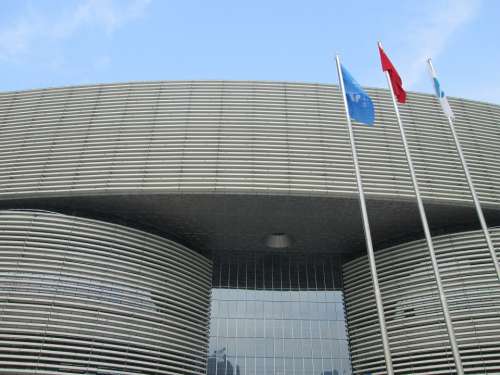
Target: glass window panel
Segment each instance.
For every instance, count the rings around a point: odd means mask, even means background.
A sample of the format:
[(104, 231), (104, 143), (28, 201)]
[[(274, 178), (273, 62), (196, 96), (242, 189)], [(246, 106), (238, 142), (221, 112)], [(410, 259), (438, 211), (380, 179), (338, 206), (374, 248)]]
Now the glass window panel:
[(299, 372), (297, 373), (303, 374), (304, 372), (304, 359), (301, 357), (297, 358), (296, 356), (293, 360), (293, 365), (296, 373)]
[(228, 280), (229, 272), (229, 264), (225, 263), (222, 263), (220, 267), (221, 271), (219, 279), (219, 284), (218, 284), (220, 287), (224, 287), (229, 286), (229, 278)]
[(265, 354), (268, 355), (274, 355), (274, 340), (271, 338), (266, 338), (265, 340), (264, 338)]
[(329, 322), (326, 320), (322, 320), (318, 321), (318, 324), (322, 339), (323, 338), (329, 338), (330, 329), (329, 328)]
[(248, 357), (247, 356), (245, 365), (246, 369), (246, 375), (257, 375), (256, 371), (255, 358), (256, 357)]
[(339, 344), (339, 355), (337, 355), (341, 358), (348, 358), (349, 356), (347, 342), (344, 340), (337, 340)]
[(337, 303), (336, 305), (337, 319), (338, 320), (344, 321), (345, 319), (345, 312), (344, 307), (341, 303)]
[(253, 357), (257, 355), (256, 347), (258, 344), (257, 340), (252, 338), (250, 339), (246, 339), (247, 341), (247, 352), (245, 353), (248, 357), (249, 356)]
[(282, 309), (283, 303), (277, 302), (272, 302), (272, 318), (275, 319), (281, 319), (282, 317)]
[(299, 320), (293, 320), (288, 322), (291, 326), (292, 330), (292, 337), (300, 337), (301, 333), (301, 321)]
[(337, 328), (336, 330), (337, 336), (336, 336), (338, 339), (347, 340), (347, 333), (344, 321), (337, 321), (336, 324)]
[(293, 353), (293, 346), (289, 339), (284, 339), (282, 345), (282, 355), (285, 357), (292, 357)]
[(313, 361), (314, 374), (320, 374), (322, 369), (323, 369), (323, 364), (321, 359), (319, 358), (314, 358)]
[(237, 275), (238, 280), (237, 280), (239, 289), (240, 288), (246, 288), (247, 285), (247, 281), (246, 264), (245, 263), (239, 264), (238, 265), (238, 277)]
[(283, 339), (275, 339), (274, 342), (274, 350), (275, 356), (279, 357), (283, 357), (284, 356)]
[(253, 319), (243, 319), (243, 322), (245, 329), (243, 333), (244, 337), (253, 337), (255, 336), (254, 321)]
[[(219, 313), (219, 303), (217, 302), (211, 304), (211, 316), (214, 317), (218, 317)], [(215, 300), (216, 298), (216, 296), (212, 295), (212, 300)]]
[(299, 281), (297, 276), (299, 273), (298, 267), (297, 265), (292, 263), (292, 264), (289, 265), (290, 273), (290, 281), (291, 289), (293, 290), (297, 290), (299, 287)]
[(312, 358), (304, 358), (304, 372), (309, 374), (313, 374), (315, 373), (313, 369), (313, 363)]
[(258, 338), (260, 339), (256, 339), (256, 356), (261, 357), (265, 356), (266, 352), (265, 343), (263, 338)]
[(256, 367), (255, 365), (256, 374), (265, 374), (265, 362), (264, 358), (257, 358), (256, 361)]
[(235, 368), (234, 375), (244, 375), (245, 371), (245, 357), (239, 356), (238, 355), (235, 359), (234, 368)]
[(300, 321), (301, 325), (301, 333), (299, 337), (304, 338), (310, 338), (310, 321)]
[(264, 314), (264, 302), (260, 301), (261, 300), (256, 300), (255, 305), (255, 317), (261, 319), (263, 319), (265, 315)]
[(225, 353), (226, 343), (226, 338), (221, 336), (220, 336), (218, 337), (217, 338), (217, 342), (216, 347), (217, 345), (217, 350), (222, 351), (223, 349)]
[(333, 348), (333, 346), (335, 341), (330, 339), (323, 339), (322, 342), (322, 356), (328, 358), (333, 357), (334, 346)]
[(225, 346), (226, 352), (228, 356), (233, 355), (235, 355), (235, 349), (236, 340), (233, 338), (226, 338), (225, 341)]
[(315, 339), (311, 340), (312, 344), (312, 348), (313, 356), (317, 357), (321, 357), (322, 356), (322, 352), (321, 341), (323, 340), (318, 339)]
[(301, 339), (301, 345), (300, 349), (302, 351), (298, 353), (302, 354), (305, 357), (310, 357), (311, 355), (311, 340), (308, 338), (305, 338)]
[(233, 263), (229, 265), (229, 285), (227, 286), (237, 286), (238, 267), (238, 265), (234, 263)]
[(327, 306), (327, 314), (330, 320), (337, 320), (337, 311), (336, 304), (334, 303), (328, 303)]
[(226, 335), (228, 337), (236, 337), (236, 332), (237, 320), (235, 319), (228, 319), (226, 320), (227, 324), (227, 328)]
[(330, 318), (327, 311), (327, 303), (325, 302), (321, 302), (317, 304), (318, 310), (318, 319), (321, 320), (327, 320)]
[[(263, 308), (264, 316), (267, 318), (271, 318), (273, 317), (273, 313), (272, 306), (273, 303), (271, 302), (265, 301), (267, 302), (263, 302)], [(264, 292), (267, 293), (269, 292)]]
[(260, 338), (264, 337), (265, 333), (265, 328), (264, 321), (262, 320), (256, 320), (255, 323), (255, 336)]
[(231, 317), (236, 318), (244, 318), (245, 316), (245, 309), (246, 311), (245, 302), (246, 302), (243, 296), (240, 300), (235, 302), (236, 310), (233, 316)]
[(219, 304), (219, 312), (218, 316), (221, 317), (225, 317), (229, 316), (228, 307), (227, 302), (223, 300), (220, 300), (218, 304)]
[(256, 329), (257, 323), (258, 321), (255, 319), (250, 319), (249, 322), (249, 337), (257, 337)]
[(322, 337), (321, 336), (321, 334), (318, 320), (314, 320), (316, 321), (312, 321), (310, 325), (311, 327), (311, 337), (318, 338)]
[(283, 375), (285, 374), (284, 369), (285, 369), (284, 364), (284, 359), (280, 357), (276, 357), (274, 365), (274, 375)]
[(209, 347), (210, 351), (209, 366), (217, 362), (214, 356), (220, 361), (223, 355), (227, 355), (228, 372), (256, 375), (269, 374), (319, 375), (333, 368), (332, 358), (333, 354), (344, 362), (337, 363), (345, 374), (351, 374), (349, 359), (342, 293), (332, 289), (336, 271), (332, 272), (333, 261), (316, 256), (307, 258), (298, 256), (278, 255), (247, 255), (238, 258), (234, 254), (230, 257), (221, 257), (215, 262), (227, 262), (216, 266), (221, 270), (220, 275), (214, 277), (214, 287), (221, 284), (215, 279), (226, 280), (225, 289), (215, 287), (212, 292), (212, 299)]
[(216, 335), (219, 337), (225, 337), (226, 335), (227, 330), (226, 327), (226, 320), (222, 318), (218, 318), (220, 319), (217, 319), (216, 328)]
[(273, 337), (276, 338), (280, 338), (281, 336), (281, 329), (282, 331), (281, 324), (282, 320), (278, 319), (280, 318), (278, 317), (274, 319), (273, 320)]
[(266, 357), (265, 364), (265, 368), (266, 374), (273, 374), (274, 370), (274, 358), (272, 357)]
[(330, 359), (332, 358), (323, 358), (322, 365), (322, 374), (327, 375), (327, 374), (329, 375), (332, 373), (333, 369), (333, 361)]
[(265, 322), (265, 337), (268, 338), (273, 338), (274, 336), (274, 324), (273, 320), (269, 319), (266, 319)]
[(291, 320), (287, 320), (282, 322), (282, 333), (281, 337), (284, 338), (292, 338), (292, 327)]
[(209, 338), (209, 351), (210, 353), (216, 350), (217, 349), (216, 346), (217, 338), (216, 336), (212, 336), (210, 337)]
[(299, 307), (299, 319), (303, 320), (308, 319), (309, 319), (309, 311), (310, 307), (308, 303), (302, 301), (304, 301), (304, 298), (302, 298), (301, 297), (301, 302), (298, 303)]
[(255, 288), (255, 272), (253, 264), (247, 264), (246, 271), (246, 288), (250, 288), (251, 289)]
[(217, 332), (217, 326), (216, 328), (217, 319), (211, 319), (210, 321), (209, 330), (212, 334), (213, 333)]
[(300, 312), (299, 303), (295, 303), (291, 302), (287, 304), (285, 311), (285, 318), (292, 319), (300, 319)]

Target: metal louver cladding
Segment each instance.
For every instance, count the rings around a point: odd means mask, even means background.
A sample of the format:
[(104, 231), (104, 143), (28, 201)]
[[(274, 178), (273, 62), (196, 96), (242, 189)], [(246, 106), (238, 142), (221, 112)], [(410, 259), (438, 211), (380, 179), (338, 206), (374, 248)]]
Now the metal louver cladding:
[[(270, 194), (355, 195), (355, 182), (341, 99), (337, 86), (304, 83), (224, 81), (163, 82), (159, 81), (72, 87), (0, 93), (0, 198), (7, 199), (26, 197), (91, 195), (111, 193), (136, 193), (141, 194), (187, 192), (242, 192)], [(414, 156), (424, 198), (463, 203), (470, 200), (445, 118), (432, 95), (410, 93), (408, 102), (401, 110)], [(377, 110), (375, 128), (358, 127), (355, 132), (367, 197), (413, 197), (397, 126), (388, 91), (379, 89), (367, 89)], [(498, 151), (500, 106), (461, 99), (449, 99), (456, 114), (456, 125), (482, 204), (499, 205), (500, 195), (494, 188), (500, 184), (500, 155)]]
[[(376, 252), (376, 258), (391, 350), (396, 374), (454, 374), (455, 370), (445, 326), (425, 241), (419, 240)], [(500, 288), (482, 231), (471, 231), (433, 237), (437, 257), (464, 368), (465, 374), (500, 374)], [(381, 346), (368, 264), (366, 257), (361, 257), (344, 265), (344, 286), (354, 374), (384, 374)], [(491, 232), (497, 253), (500, 246), (500, 228), (492, 228)]]
[(6, 210), (0, 212), (0, 374), (26, 374), (53, 375), (62, 374), (115, 374), (126, 375), (203, 374), (206, 370), (211, 262), (200, 255), (170, 240), (119, 225), (42, 211)]
[[(200, 374), (206, 372), (211, 262), (199, 254), (209, 254), (216, 262), (225, 254), (247, 254), (256, 257), (274, 252), (307, 256), (326, 254), (349, 260), (365, 251), (352, 158), (341, 95), (336, 85), (251, 81), (156, 81), (80, 86), (0, 93), (0, 369), (8, 374), (177, 375)], [(451, 374), (454, 370), (447, 335), (425, 244), (417, 241), (421, 228), (401, 138), (388, 90), (366, 89), (375, 104), (375, 127), (353, 125), (374, 243), (402, 244), (376, 253), (394, 367), (398, 374)], [(436, 237), (435, 246), (464, 364), (468, 373), (500, 373), (498, 346), (500, 295), (494, 280), (493, 265), (479, 231)], [(476, 228), (477, 218), (446, 118), (434, 96), (408, 92), (408, 102), (400, 108), (432, 232), (443, 234)], [(500, 224), (500, 106), (456, 98), (448, 98), (456, 116), (455, 126), (489, 226)], [(343, 271), (353, 365), (356, 374), (385, 372), (368, 264), (362, 257), (345, 265)], [(243, 370), (241, 354), (224, 344), (210, 352), (216, 363), (228, 359)], [(241, 338), (257, 338), (257, 333), (235, 331), (214, 334), (233, 344)], [(335, 346), (325, 355), (320, 332), (317, 360), (335, 356)], [(244, 275), (237, 266), (220, 273), (229, 280)], [(253, 347), (262, 350), (259, 358), (274, 357), (274, 345)], [(178, 241), (194, 251), (166, 239), (139, 231), (147, 228)], [(315, 369), (324, 368), (324, 375), (340, 370), (313, 363)], [(233, 307), (243, 313), (240, 308), (246, 297), (241, 297)], [(500, 248), (499, 230), (494, 230), (494, 240)], [(300, 271), (290, 284), (304, 280)], [(303, 358), (311, 359), (302, 346)], [(127, 223), (132, 229), (115, 223)]]

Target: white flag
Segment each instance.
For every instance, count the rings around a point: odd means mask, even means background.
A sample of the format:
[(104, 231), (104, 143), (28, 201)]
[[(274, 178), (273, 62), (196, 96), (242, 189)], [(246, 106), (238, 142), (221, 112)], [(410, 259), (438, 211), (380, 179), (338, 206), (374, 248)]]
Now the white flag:
[(435, 92), (436, 95), (446, 116), (452, 118), (453, 120), (454, 116), (454, 115), (446, 96), (444, 92), (441, 88), (440, 84), (437, 78), (436, 73), (432, 65), (431, 59), (428, 59), (428, 63), (429, 69), (433, 83)]

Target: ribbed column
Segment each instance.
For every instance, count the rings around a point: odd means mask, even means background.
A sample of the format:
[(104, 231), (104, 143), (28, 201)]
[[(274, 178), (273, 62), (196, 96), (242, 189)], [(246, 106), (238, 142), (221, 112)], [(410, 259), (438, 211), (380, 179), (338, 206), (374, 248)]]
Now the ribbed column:
[(202, 374), (205, 370), (207, 353), (209, 300), (211, 277), (211, 263), (202, 256), (172, 241), (130, 228), (98, 221), (45, 212), (0, 210), (0, 374), (130, 374)]
[[(396, 374), (455, 374), (453, 360), (426, 245), (424, 241), (414, 241), (377, 252), (376, 259), (380, 277), (390, 343)], [(438, 261), (465, 372), (469, 374), (495, 374), (500, 373), (500, 289), (482, 231), (473, 231), (435, 237), (434, 242)], [(349, 332), (351, 342), (353, 367), (356, 374), (373, 373), (384, 374), (382, 348), (376, 320), (376, 310), (367, 259), (362, 257), (344, 265), (344, 283)], [(500, 229), (496, 228), (491, 230), (496, 249), (500, 249)]]

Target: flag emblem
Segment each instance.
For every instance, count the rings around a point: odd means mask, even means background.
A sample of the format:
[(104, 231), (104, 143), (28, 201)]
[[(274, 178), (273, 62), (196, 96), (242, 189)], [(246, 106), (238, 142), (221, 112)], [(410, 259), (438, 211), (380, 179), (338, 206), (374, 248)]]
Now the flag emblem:
[(349, 110), (349, 116), (354, 120), (367, 125), (373, 125), (375, 118), (373, 102), (370, 97), (362, 88), (342, 64), (341, 66), (342, 76), (345, 89), (345, 93)]
[(429, 71), (432, 79), (435, 92), (436, 95), (439, 101), (443, 111), (447, 117), (454, 118), (454, 115), (450, 105), (444, 92), (441, 88), (440, 84), (435, 71), (429, 58), (428, 63)]

